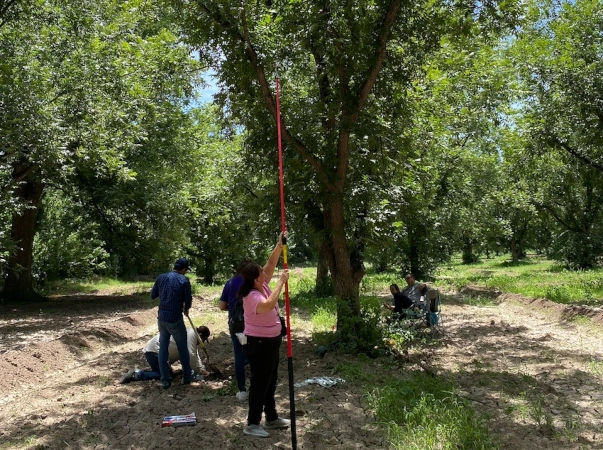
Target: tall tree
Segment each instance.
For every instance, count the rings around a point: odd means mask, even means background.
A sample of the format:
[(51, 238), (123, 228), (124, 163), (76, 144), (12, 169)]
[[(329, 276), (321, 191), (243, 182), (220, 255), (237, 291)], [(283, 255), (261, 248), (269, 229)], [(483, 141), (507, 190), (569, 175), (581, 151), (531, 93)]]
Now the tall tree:
[[(419, 76), (425, 59), (439, 44), (441, 36), (449, 32), (466, 32), (465, 26), (475, 22), (488, 32), (516, 18), (517, 10), (514, 2), (422, 2), (397, 0), (328, 2), (310, 1), (255, 2), (224, 0), (170, 1), (185, 22), (189, 39), (200, 47), (202, 56), (214, 67), (220, 80), (221, 91), (217, 98), (252, 134), (264, 136), (263, 145), (253, 147), (253, 151), (265, 153), (265, 147), (275, 148), (274, 139), (266, 140), (267, 135), (275, 135), (276, 107), (271, 80), (277, 71), (283, 82), (283, 139), (286, 145), (288, 173), (297, 169), (304, 172), (308, 181), (296, 194), (306, 198), (314, 196), (322, 218), (323, 254), (328, 263), (338, 301), (338, 329), (344, 339), (354, 339), (360, 324), (359, 284), (364, 274), (362, 255), (365, 201), (350, 180), (360, 179), (352, 173), (370, 164), (375, 147), (361, 145), (362, 137), (382, 134), (391, 136), (391, 122), (405, 110), (404, 90)], [(383, 151), (397, 153), (397, 149), (386, 146)]]
[(157, 124), (169, 120), (161, 114), (170, 116), (179, 109), (178, 102), (192, 95), (191, 74), (195, 66), (186, 47), (179, 44), (175, 34), (167, 31), (159, 16), (160, 9), (147, 0), (118, 1), (114, 0), (73, 2), (58, 0), (39, 1), (38, 8), (18, 14), (0, 29), (0, 46), (3, 64), (0, 74), (0, 139), (4, 203), (12, 208), (11, 239), (14, 245), (7, 262), (8, 274), (3, 291), (3, 296), (24, 299), (35, 296), (31, 280), (32, 253), (37, 213), (44, 191), (50, 185), (65, 189), (72, 180), (106, 180), (104, 196), (108, 195), (112, 184), (135, 178), (136, 174), (127, 164), (127, 155), (148, 146), (149, 137), (157, 137)]
[(603, 173), (603, 82), (603, 61), (601, 57), (603, 50), (603, 4), (597, 0), (579, 0), (560, 2), (536, 1), (532, 4), (530, 26), (525, 29), (515, 46), (516, 62), (529, 93), (526, 99), (527, 117), (530, 121), (530, 130), (539, 147), (559, 149), (583, 164)]
[(525, 100), (525, 121), (530, 150), (529, 155), (538, 166), (543, 188), (537, 205), (553, 218), (559, 227), (554, 243), (555, 257), (564, 261), (570, 266), (581, 268), (593, 266), (603, 251), (603, 236), (599, 225), (601, 218), (603, 155), (603, 63), (601, 56), (603, 49), (603, 4), (597, 0), (579, 0), (563, 2), (533, 1), (529, 16), (531, 25), (526, 27), (513, 49), (516, 63), (527, 93)]
[(406, 160), (391, 160), (388, 182), (384, 183), (381, 198), (387, 200), (387, 206), (380, 206), (377, 210), (381, 216), (380, 227), (387, 226), (388, 221), (396, 224), (396, 230), (380, 239), (381, 244), (395, 249), (397, 258), (385, 252), (380, 255), (398, 261), (405, 271), (409, 270), (422, 278), (431, 274), (438, 263), (448, 258), (452, 252), (462, 249), (466, 262), (474, 262), (480, 251), (487, 250), (489, 242), (501, 242), (505, 220), (496, 215), (496, 194), (502, 188), (501, 171), (502, 155), (512, 122), (512, 105), (518, 94), (515, 69), (505, 57), (505, 37), (480, 33), (478, 24), (474, 24), (475, 30), (471, 33), (443, 38), (439, 49), (431, 55), (425, 65), (425, 76), (415, 82), (406, 99), (412, 104), (413, 115), (405, 122), (399, 118), (394, 125), (399, 135), (398, 146), (403, 149)]

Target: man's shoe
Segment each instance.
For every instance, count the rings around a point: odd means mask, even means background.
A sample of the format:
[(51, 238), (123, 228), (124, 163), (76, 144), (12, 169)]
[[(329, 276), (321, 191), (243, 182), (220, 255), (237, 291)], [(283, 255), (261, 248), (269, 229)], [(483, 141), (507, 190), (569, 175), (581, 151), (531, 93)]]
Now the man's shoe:
[(272, 421), (265, 421), (264, 426), (266, 428), (271, 429), (288, 428), (290, 425), (291, 421), (288, 419), (280, 418), (280, 417)]
[(125, 384), (135, 380), (135, 369), (131, 369), (124, 375), (123, 375), (120, 381), (120, 384)]
[(243, 434), (251, 436), (267, 438), (271, 435), (259, 425), (247, 425), (243, 430)]
[(246, 391), (239, 391), (236, 395), (237, 400), (241, 402), (245, 402), (248, 398), (248, 395)]
[(193, 382), (203, 381), (204, 379), (205, 378), (201, 375), (196, 374), (192, 375), (191, 379), (187, 380), (184, 380), (183, 383), (185, 385), (190, 385), (192, 381)]
[(171, 386), (171, 382), (169, 381), (162, 381), (162, 389), (164, 389), (165, 390), (170, 388)]

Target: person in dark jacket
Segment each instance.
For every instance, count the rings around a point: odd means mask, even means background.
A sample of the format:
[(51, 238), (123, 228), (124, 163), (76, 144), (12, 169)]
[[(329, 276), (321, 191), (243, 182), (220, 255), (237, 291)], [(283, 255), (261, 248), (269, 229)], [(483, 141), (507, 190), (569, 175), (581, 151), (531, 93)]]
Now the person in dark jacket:
[(240, 271), (251, 261), (243, 260), (237, 269), (236, 273), (232, 278), (228, 280), (223, 289), (218, 307), (223, 311), (228, 311), (228, 317), (229, 331), (233, 345), (235, 377), (238, 389), (236, 396), (237, 400), (243, 402), (247, 400), (248, 396), (246, 389), (245, 367), (248, 363), (243, 352), (243, 347), (240, 342), (232, 325), (233, 313), (237, 299), (237, 293), (243, 282), (243, 278)]

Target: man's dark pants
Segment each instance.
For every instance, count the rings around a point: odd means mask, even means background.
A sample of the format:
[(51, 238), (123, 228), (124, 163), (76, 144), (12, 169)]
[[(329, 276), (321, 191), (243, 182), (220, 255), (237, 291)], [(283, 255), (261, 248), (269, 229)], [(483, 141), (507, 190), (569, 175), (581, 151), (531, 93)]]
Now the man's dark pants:
[(187, 344), (187, 333), (183, 317), (176, 322), (171, 323), (158, 320), (158, 325), (160, 337), (159, 342), (160, 346), (159, 351), (159, 366), (162, 382), (172, 382), (172, 377), (169, 362), (169, 351), (168, 351), (170, 336), (172, 336), (177, 346), (182, 367), (183, 373), (183, 383), (189, 383), (192, 379), (192, 371), (190, 363), (190, 357)]

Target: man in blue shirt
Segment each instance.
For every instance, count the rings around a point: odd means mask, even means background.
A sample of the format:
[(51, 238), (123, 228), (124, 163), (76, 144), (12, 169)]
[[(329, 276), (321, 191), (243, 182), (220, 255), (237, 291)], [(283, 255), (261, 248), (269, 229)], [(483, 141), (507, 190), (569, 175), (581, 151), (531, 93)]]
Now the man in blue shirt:
[(190, 384), (192, 377), (190, 358), (187, 345), (187, 333), (183, 317), (183, 313), (187, 318), (192, 302), (192, 294), (190, 280), (184, 275), (190, 268), (188, 260), (180, 257), (175, 263), (172, 271), (160, 275), (156, 280), (151, 292), (151, 299), (160, 298), (158, 313), (159, 345), (159, 366), (163, 390), (171, 386), (172, 379), (169, 362), (169, 346), (170, 336), (174, 339), (179, 352), (183, 373), (183, 384)]

